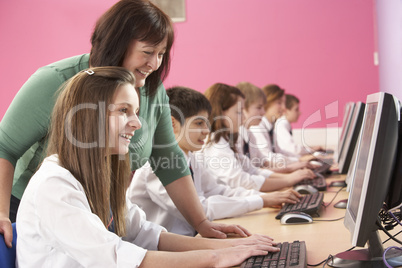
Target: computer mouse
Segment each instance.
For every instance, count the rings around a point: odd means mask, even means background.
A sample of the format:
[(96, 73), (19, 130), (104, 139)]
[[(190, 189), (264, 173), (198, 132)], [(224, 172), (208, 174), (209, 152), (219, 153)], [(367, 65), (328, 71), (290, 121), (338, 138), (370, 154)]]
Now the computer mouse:
[(347, 185), (345, 181), (334, 181), (332, 182), (331, 182), (329, 186), (332, 187), (346, 187)]
[(281, 224), (301, 224), (312, 223), (313, 221), (313, 219), (310, 215), (303, 212), (290, 212), (283, 215), (280, 220)]
[(325, 152), (321, 151), (317, 151), (313, 153), (313, 156), (318, 158), (324, 156), (325, 156)]
[(341, 200), (334, 204), (334, 206), (335, 208), (346, 209), (347, 205), (348, 199), (345, 199)]
[(298, 185), (294, 187), (294, 190), (301, 194), (313, 194), (319, 191), (314, 187), (310, 185)]
[(312, 160), (308, 162), (313, 165), (318, 167), (323, 165), (324, 164), (318, 161)]

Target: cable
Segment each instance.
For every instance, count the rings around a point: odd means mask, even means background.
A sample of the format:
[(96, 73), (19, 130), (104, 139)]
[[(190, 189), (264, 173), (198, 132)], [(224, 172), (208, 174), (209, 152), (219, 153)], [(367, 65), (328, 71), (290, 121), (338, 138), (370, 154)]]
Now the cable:
[(395, 211), (397, 212), (393, 213), (387, 209), (387, 208), (384, 204), (384, 207), (380, 210), (379, 215), (380, 219), (383, 224), (385, 229), (387, 230), (391, 230), (395, 228), (394, 227), (398, 225), (402, 225), (401, 220), (401, 215), (400, 211)]
[(380, 217), (376, 222), (376, 224), (379, 228), (380, 229), (386, 234), (387, 234), (389, 238), (402, 245), (402, 241), (400, 241), (400, 240), (396, 238), (388, 232), (389, 231), (385, 229), (380, 222)]
[[(400, 231), (396, 234), (393, 236), (395, 237), (400, 234), (402, 233), (402, 230)], [(386, 239), (383, 243), (384, 244), (390, 240), (392, 239), (390, 238)]]
[(323, 265), (323, 268), (325, 267), (329, 260), (333, 260), (333, 255), (332, 257), (331, 253)]
[(332, 203), (335, 199), (341, 190), (342, 190), (346, 187), (341, 187), (336, 193), (334, 197), (332, 199), (328, 204), (324, 204), (323, 202), (323, 205), (326, 209), (329, 205), (333, 204)]
[(337, 221), (345, 218), (343, 217), (345, 216), (335, 219), (327, 219), (329, 220), (323, 219), (314, 219), (314, 221), (321, 221), (328, 222)]
[(393, 249), (402, 250), (402, 248), (394, 246), (390, 246), (392, 247), (388, 247), (384, 252), (382, 258), (384, 263), (388, 268), (392, 268), (392, 266), (388, 264), (388, 263), (385, 256), (386, 256), (386, 253), (391, 249)]
[[(333, 255), (329, 254), (327, 258), (327, 259), (324, 260), (317, 264), (307, 264), (307, 266), (310, 266), (315, 267), (320, 265), (324, 263), (323, 267), (325, 267), (325, 266), (331, 258), (332, 259), (333, 259)], [(352, 248), (346, 250), (345, 252), (348, 251), (350, 251), (354, 249), (356, 247), (352, 247)]]
[(315, 267), (320, 265), (324, 263), (325, 262), (327, 262), (329, 258), (333, 258), (332, 257), (331, 253), (327, 258), (327, 259), (324, 260), (319, 263), (315, 264), (307, 264), (307, 266)]

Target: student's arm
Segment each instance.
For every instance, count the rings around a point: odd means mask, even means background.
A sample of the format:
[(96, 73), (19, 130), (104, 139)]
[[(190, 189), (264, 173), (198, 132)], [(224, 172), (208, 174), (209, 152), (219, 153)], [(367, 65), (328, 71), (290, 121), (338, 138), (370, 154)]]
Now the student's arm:
[(311, 179), (315, 177), (315, 175), (311, 170), (307, 169), (302, 169), (296, 171), (289, 174), (273, 173), (270, 177), (266, 179), (263, 185), (261, 186), (260, 191), (264, 192), (268, 192), (275, 191), (288, 187), (290, 187), (304, 179)]
[(306, 168), (313, 169), (314, 167), (312, 164), (306, 161), (299, 161), (291, 163), (290, 163), (285, 166), (286, 167), (277, 168), (265, 167), (272, 171), (276, 173), (291, 173), (300, 169)]
[(217, 240), (180, 236), (175, 234), (163, 232), (160, 236), (158, 249), (161, 251), (148, 251), (143, 260), (140, 267), (175, 267), (231, 267), (239, 264), (247, 258), (254, 255), (260, 255), (267, 254), (268, 251), (277, 252), (278, 250), (274, 245), (272, 239), (266, 236), (255, 235), (251, 237), (240, 239)]
[(226, 237), (225, 233), (236, 233), (242, 236), (247, 236), (251, 234), (248, 231), (239, 225), (229, 225), (214, 223), (211, 222), (207, 219), (204, 211), (196, 192), (191, 176), (189, 175), (176, 180), (165, 187), (171, 198), (179, 210), (187, 220), (196, 230), (199, 233), (204, 237), (209, 237), (224, 238)]
[(155, 219), (160, 211), (159, 207), (168, 213), (169, 217), (173, 216), (186, 221), (181, 213), (180, 213), (167, 192), (165, 187), (164, 187), (159, 179), (153, 172), (150, 166), (147, 164), (140, 168), (141, 169), (136, 170), (129, 187), (127, 191), (127, 196), (131, 202), (138, 205), (143, 208), (146, 214), (148, 219)]
[(0, 217), (0, 233), (4, 234), (5, 243), (10, 248), (12, 243), (13, 233), (11, 223), (9, 217), (10, 198), (11, 194), (12, 185), (14, 170), (13, 166), (8, 160), (0, 158)]

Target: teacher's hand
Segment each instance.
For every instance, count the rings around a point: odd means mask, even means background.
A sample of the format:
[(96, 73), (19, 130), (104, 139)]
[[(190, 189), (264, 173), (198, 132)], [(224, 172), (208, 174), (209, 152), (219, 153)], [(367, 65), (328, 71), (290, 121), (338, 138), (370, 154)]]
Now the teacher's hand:
[(0, 233), (4, 235), (4, 240), (7, 247), (11, 248), (12, 246), (13, 232), (12, 228), (11, 223), (8, 217), (4, 216), (0, 216)]

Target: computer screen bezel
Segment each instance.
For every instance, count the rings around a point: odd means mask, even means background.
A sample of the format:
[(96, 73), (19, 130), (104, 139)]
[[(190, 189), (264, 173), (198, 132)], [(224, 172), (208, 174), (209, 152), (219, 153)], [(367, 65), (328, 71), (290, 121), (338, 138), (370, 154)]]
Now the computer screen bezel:
[(363, 127), (363, 120), (362, 123), (359, 133), (358, 138), (356, 143), (351, 161), (350, 166), (347, 173), (345, 180), (345, 182), (347, 186), (346, 191), (349, 192), (350, 192), (351, 188), (353, 185), (353, 180), (355, 175), (356, 167), (356, 163), (359, 155), (361, 136), (361, 130)]
[(350, 119), (348, 130), (346, 133), (341, 153), (338, 159), (339, 173), (344, 174), (348, 172), (356, 144), (359, 136), (364, 114), (365, 108), (365, 103), (361, 102), (357, 102), (354, 107), (352, 115)]
[(355, 107), (355, 103), (353, 102), (348, 102), (345, 106), (343, 119), (341, 132), (338, 143), (337, 160), (338, 163), (339, 161), (339, 159), (342, 153), (343, 148), (345, 140), (352, 116)]

